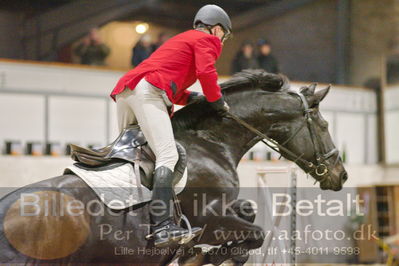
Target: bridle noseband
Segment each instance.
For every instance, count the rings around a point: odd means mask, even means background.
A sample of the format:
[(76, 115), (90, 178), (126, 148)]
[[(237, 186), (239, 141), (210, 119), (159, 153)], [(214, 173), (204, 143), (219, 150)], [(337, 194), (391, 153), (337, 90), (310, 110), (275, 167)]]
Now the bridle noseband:
[[(304, 123), (306, 123), (309, 131), (311, 140), (313, 145), (314, 155), (317, 163), (315, 166), (312, 162), (308, 162), (309, 167), (315, 171), (316, 175), (322, 177), (329, 173), (329, 169), (325, 163), (328, 159), (334, 155), (338, 156), (337, 157), (333, 165), (334, 168), (339, 158), (338, 153), (339, 155), (338, 149), (334, 148), (328, 152), (323, 154), (320, 150), (320, 141), (316, 142), (315, 140), (318, 140), (317, 135), (316, 136), (311, 113), (315, 110), (312, 108), (310, 108), (306, 98), (302, 93), (296, 93), (300, 98), (304, 107), (304, 113), (305, 119)], [(286, 140), (283, 145), (287, 143)]]
[[(291, 93), (300, 97), (304, 110), (304, 120), (301, 126), (286, 140), (281, 144), (278, 143), (261, 132), (238, 117), (229, 112), (228, 115), (234, 120), (261, 138), (261, 141), (273, 150), (281, 154), (282, 152), (293, 158), (293, 162), (300, 162), (307, 166), (307, 167), (311, 169), (309, 172), (313, 171), (321, 179), (315, 180), (321, 182), (322, 182), (326, 179), (329, 172), (326, 162), (329, 158), (335, 155), (336, 159), (333, 165), (333, 168), (338, 161), (339, 157), (339, 151), (335, 148), (324, 154), (320, 151), (320, 142), (316, 136), (313, 121), (311, 114), (314, 110), (313, 108), (310, 108), (308, 102), (306, 98), (302, 93), (297, 93), (293, 92)], [(309, 161), (296, 154), (283, 146), (292, 140), (301, 130), (306, 124), (309, 131), (314, 151), (314, 155), (316, 160), (316, 164)]]

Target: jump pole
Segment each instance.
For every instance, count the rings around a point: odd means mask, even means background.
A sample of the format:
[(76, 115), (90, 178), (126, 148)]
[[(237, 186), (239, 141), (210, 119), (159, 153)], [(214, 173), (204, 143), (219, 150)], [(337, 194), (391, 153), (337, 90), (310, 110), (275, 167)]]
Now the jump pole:
[[(258, 181), (260, 179), (264, 183), (264, 187), (268, 196), (266, 200), (267, 204), (267, 208), (271, 217), (272, 215), (272, 201), (271, 192), (268, 186), (267, 186), (270, 181), (267, 176), (269, 174), (289, 174), (289, 179), (288, 190), (291, 197), (292, 208), (292, 212), (290, 218), (290, 234), (289, 247), (291, 252), (290, 255), (290, 261), (286, 262), (284, 257), (284, 263), (290, 263), (294, 265), (296, 264), (296, 256), (295, 252), (296, 244), (296, 239), (294, 239), (293, 235), (296, 230), (296, 213), (297, 191), (297, 166), (285, 166), (283, 167), (261, 167), (257, 168)], [(276, 235), (281, 219), (276, 217), (272, 217), (272, 221), (273, 227), (273, 235)], [(265, 239), (265, 243), (269, 246), (272, 240), (272, 235), (268, 235), (267, 239)], [(282, 251), (282, 244), (278, 241), (280, 249)]]

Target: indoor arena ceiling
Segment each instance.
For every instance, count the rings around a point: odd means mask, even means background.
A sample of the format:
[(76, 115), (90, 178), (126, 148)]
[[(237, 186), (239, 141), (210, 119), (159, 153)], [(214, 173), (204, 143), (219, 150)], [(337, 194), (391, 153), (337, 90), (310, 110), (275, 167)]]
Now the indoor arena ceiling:
[(47, 58), (51, 54), (86, 34), (91, 28), (101, 26), (113, 21), (141, 21), (153, 23), (179, 30), (183, 30), (192, 27), (193, 18), (198, 9), (205, 4), (213, 3), (221, 6), (232, 16), (234, 33), (242, 31), (267, 19), (278, 16), (317, 0), (194, 0), (79, 0), (0, 0), (0, 9), (6, 9), (23, 14), (23, 31), (26, 46), (38, 47), (42, 40), (52, 40), (52, 44), (41, 48), (35, 57), (40, 59)]
[(5, 9), (7, 9), (17, 11), (22, 11), (32, 13), (38, 13), (46, 11), (50, 9), (55, 8), (70, 2), (75, 1), (80, 1), (78, 0), (2, 0), (0, 3), (0, 8)]
[[(191, 19), (193, 13), (200, 7), (206, 4), (211, 3), (219, 5), (226, 9), (232, 15), (255, 8), (258, 6), (267, 4), (273, 2), (278, 2), (282, 0), (215, 0), (211, 1), (207, 0), (148, 0), (153, 3), (150, 7), (145, 9), (145, 12), (140, 12), (140, 17), (148, 17), (153, 15), (162, 16), (158, 19), (161, 23), (171, 19), (179, 14), (180, 18), (176, 20), (177, 22), (181, 22), (183, 17), (187, 16)], [(86, 1), (88, 0), (10, 0), (2, 0), (0, 4), (0, 9), (8, 9), (10, 10), (27, 12), (31, 14), (39, 14), (72, 2)], [(137, 17), (137, 13), (131, 15), (133, 19)], [(139, 1), (132, 0), (132, 5)], [(128, 16), (123, 19), (130, 19)]]
[[(229, 9), (238, 11), (241, 10), (245, 10), (270, 2), (280, 1), (278, 0), (216, 0), (212, 1), (206, 0), (160, 0), (159, 2), (165, 2), (182, 4), (182, 3), (190, 5), (194, 7), (199, 7), (206, 4), (210, 3), (217, 4), (221, 5)], [(27, 10), (47, 10), (56, 7), (60, 6), (67, 3), (80, 1), (82, 0), (2, 0), (0, 6), (1, 8), (5, 8)], [(135, 0), (131, 0), (132, 4), (134, 4)]]
[(168, 26), (186, 28), (191, 26), (193, 16), (198, 9), (202, 6), (211, 3), (219, 5), (225, 9), (231, 17), (250, 10), (256, 10), (256, 8), (277, 2), (281, 2), (281, 0), (215, 0), (211, 1), (207, 0), (193, 0), (189, 1), (185, 0), (156, 0), (151, 4), (146, 6), (142, 12), (135, 12), (124, 18), (127, 20), (150, 20), (153, 22)]

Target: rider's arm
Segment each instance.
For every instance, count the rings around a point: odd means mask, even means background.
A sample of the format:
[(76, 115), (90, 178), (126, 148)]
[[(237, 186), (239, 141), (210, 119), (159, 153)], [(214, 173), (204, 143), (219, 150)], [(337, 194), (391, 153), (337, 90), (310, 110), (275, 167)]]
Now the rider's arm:
[(218, 100), (222, 97), (221, 89), (217, 82), (218, 80), (218, 75), (215, 66), (216, 61), (220, 54), (222, 49), (220, 40), (214, 36), (210, 35), (205, 37), (198, 40), (194, 46), (196, 73), (197, 77), (200, 82), (203, 92), (208, 102), (214, 102)]
[(183, 90), (185, 91), (182, 91), (180, 96), (177, 98), (175, 98), (175, 103), (179, 105), (186, 105), (191, 103), (199, 99), (201, 96), (204, 97), (201, 93), (187, 90)]

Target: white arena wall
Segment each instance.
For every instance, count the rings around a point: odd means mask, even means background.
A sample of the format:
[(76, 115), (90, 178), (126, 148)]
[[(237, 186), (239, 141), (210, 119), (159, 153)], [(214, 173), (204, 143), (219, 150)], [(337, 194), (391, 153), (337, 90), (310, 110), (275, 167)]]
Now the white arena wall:
[[(0, 122), (2, 126), (0, 132), (0, 145), (4, 145), (4, 140), (19, 140), (25, 143), (29, 141), (50, 142), (58, 142), (63, 145), (71, 142), (83, 145), (104, 145), (116, 137), (117, 133), (115, 106), (108, 95), (120, 76), (122, 72), (83, 67), (69, 66), (61, 66), (57, 64), (43, 64), (0, 61)], [(338, 86), (333, 86), (329, 95), (323, 102), (321, 108), (324, 117), (330, 124), (330, 131), (338, 149), (346, 151), (348, 163), (363, 164), (376, 163), (376, 102), (374, 92), (360, 88), (350, 88)], [(293, 82), (291, 87), (296, 88), (306, 84)], [(198, 83), (193, 86), (192, 90), (201, 90)]]
[[(0, 64), (0, 149), (4, 149), (4, 141), (9, 140), (21, 141), (24, 146), (28, 141), (51, 142), (57, 142), (63, 145), (73, 142), (82, 145), (104, 145), (112, 141), (117, 135), (115, 105), (108, 96), (111, 90), (123, 72), (94, 68), (53, 64), (43, 64), (3, 60)], [(330, 132), (339, 151), (345, 150), (348, 164), (355, 165), (373, 164), (377, 161), (376, 154), (377, 141), (376, 134), (376, 98), (373, 91), (360, 88), (351, 88), (339, 86), (333, 86), (329, 94), (321, 104), (322, 115), (329, 122)], [(53, 158), (24, 156), (17, 158), (0, 155), (0, 163), (3, 174), (7, 167), (16, 167), (13, 162), (33, 160), (37, 161), (68, 160), (65, 158)], [(296, 89), (311, 83), (304, 83), (292, 82), (292, 88)], [(265, 147), (260, 143), (253, 148), (254, 151), (266, 151)], [(197, 83), (190, 89), (200, 91), (201, 87)], [(54, 175), (44, 171), (42, 177)], [(322, 88), (327, 85), (321, 84), (317, 87)], [(224, 76), (221, 81), (228, 79)], [(14, 178), (10, 176), (2, 178)]]
[[(104, 145), (112, 141), (117, 135), (115, 105), (108, 95), (123, 72), (94, 68), (54, 64), (43, 64), (4, 60), (0, 64), (0, 149), (4, 149), (4, 140), (19, 140), (24, 144), (29, 141), (68, 143), (72, 142), (82, 145)], [(377, 141), (376, 134), (376, 98), (373, 91), (360, 88), (351, 88), (333, 85), (330, 93), (321, 104), (322, 115), (329, 122), (330, 132), (338, 149), (346, 151), (347, 163), (350, 170), (350, 180), (355, 180), (353, 185), (361, 180), (368, 184), (374, 181), (389, 180), (396, 171), (392, 170), (385, 176), (376, 164)], [(62, 168), (72, 162), (66, 157), (55, 158), (46, 156), (37, 157), (27, 156), (8, 156), (0, 154), (1, 185), (18, 186), (59, 174)], [(251, 168), (254, 162), (244, 162), (242, 165), (244, 180), (250, 180), (249, 176), (254, 176), (255, 168)], [(256, 152), (265, 152), (266, 148), (260, 143), (252, 149)], [(292, 82), (292, 88), (297, 89), (309, 83)], [(200, 91), (201, 87), (197, 83), (190, 89)], [(397, 141), (396, 135), (388, 136), (389, 140)], [(397, 123), (388, 123), (389, 126), (397, 127)], [(398, 89), (393, 88), (391, 93), (397, 93)], [(388, 111), (392, 109), (390, 105), (386, 105)], [(321, 84), (317, 87), (322, 88), (327, 85)], [(224, 76), (221, 81), (228, 79)]]
[(386, 135), (385, 142), (386, 158), (387, 164), (399, 164), (399, 100), (399, 84), (395, 84), (387, 87), (384, 92), (384, 100), (385, 122), (385, 129)]

